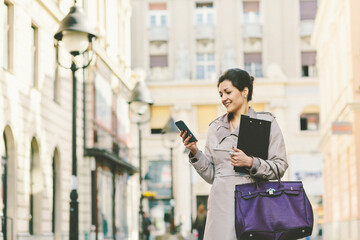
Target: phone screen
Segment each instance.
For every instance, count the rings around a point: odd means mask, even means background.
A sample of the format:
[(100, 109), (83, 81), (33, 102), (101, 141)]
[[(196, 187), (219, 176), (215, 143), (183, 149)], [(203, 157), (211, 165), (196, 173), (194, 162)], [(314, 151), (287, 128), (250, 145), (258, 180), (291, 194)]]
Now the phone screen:
[(178, 127), (180, 131), (187, 131), (187, 137), (191, 134), (192, 136), (190, 140), (190, 142), (192, 142), (197, 141), (196, 137), (194, 135), (182, 120), (175, 122), (176, 126)]

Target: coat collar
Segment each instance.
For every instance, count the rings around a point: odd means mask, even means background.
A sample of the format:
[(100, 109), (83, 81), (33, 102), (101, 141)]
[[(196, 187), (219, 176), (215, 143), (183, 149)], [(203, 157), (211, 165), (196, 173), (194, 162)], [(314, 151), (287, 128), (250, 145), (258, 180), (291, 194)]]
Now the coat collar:
[[(228, 117), (229, 113), (226, 113), (218, 118), (219, 121), (217, 127), (216, 135), (219, 142), (219, 144), (227, 137), (231, 135), (234, 135), (238, 137), (238, 127), (232, 132), (230, 132), (229, 121)], [(255, 110), (250, 106), (248, 112), (248, 116), (252, 118), (257, 118), (257, 114)]]

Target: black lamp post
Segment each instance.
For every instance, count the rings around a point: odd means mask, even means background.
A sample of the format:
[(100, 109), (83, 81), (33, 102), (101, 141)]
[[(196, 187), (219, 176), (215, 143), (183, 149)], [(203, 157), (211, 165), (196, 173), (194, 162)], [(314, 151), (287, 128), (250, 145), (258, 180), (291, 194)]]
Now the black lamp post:
[[(72, 97), (72, 190), (70, 194), (70, 217), (69, 240), (78, 240), (79, 236), (78, 221), (78, 216), (79, 214), (78, 209), (77, 176), (77, 167), (76, 144), (76, 134), (77, 126), (76, 128), (77, 90), (76, 70), (83, 69), (89, 66), (94, 56), (93, 45), (93, 40), (97, 37), (94, 30), (89, 25), (82, 8), (76, 5), (76, 0), (75, 1), (69, 12), (61, 22), (59, 28), (54, 36), (56, 43), (57, 52), (56, 57), (57, 63), (61, 66), (72, 71), (73, 96)], [(63, 42), (64, 46), (72, 56), (72, 63), (70, 67), (64, 67), (59, 61), (58, 57), (59, 43)], [(83, 55), (90, 50), (92, 54), (88, 61), (80, 67), (77, 66), (75, 62), (75, 57), (79, 55)]]
[(178, 143), (179, 139), (179, 131), (175, 124), (174, 118), (170, 117), (170, 118), (162, 130), (162, 134), (163, 134), (162, 138), (163, 144), (166, 147), (170, 148), (170, 157), (171, 177), (171, 194), (170, 198), (171, 204), (171, 214), (170, 231), (173, 235), (176, 231), (175, 232), (174, 214), (174, 204), (173, 178), (174, 180), (173, 172), (174, 174), (173, 165), (173, 152), (174, 146), (175, 148)]
[(139, 184), (140, 190), (139, 213), (139, 240), (143, 240), (143, 233), (142, 228), (143, 220), (143, 206), (142, 202), (143, 198), (142, 175), (142, 166), (141, 143), (141, 125), (150, 121), (151, 116), (149, 106), (153, 104), (153, 101), (150, 93), (144, 81), (139, 81), (136, 85), (132, 92), (131, 97), (129, 101), (130, 106), (130, 110), (132, 114), (132, 121), (137, 124), (138, 130), (138, 145), (139, 167)]

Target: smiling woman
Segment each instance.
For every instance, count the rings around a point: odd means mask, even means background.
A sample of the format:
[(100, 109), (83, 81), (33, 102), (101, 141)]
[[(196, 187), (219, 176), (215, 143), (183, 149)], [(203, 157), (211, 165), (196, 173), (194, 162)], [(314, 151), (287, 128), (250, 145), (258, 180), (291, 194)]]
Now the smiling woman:
[[(257, 112), (251, 107), (249, 107), (249, 102), (252, 98), (254, 78), (245, 71), (240, 69), (229, 69), (220, 77), (217, 85), (222, 104), (225, 106), (227, 113), (217, 118), (210, 124), (204, 153), (197, 148), (197, 142), (189, 142), (190, 137), (186, 137), (186, 133), (182, 132), (180, 134), (185, 147), (190, 150), (189, 158), (190, 162), (198, 173), (204, 180), (212, 185), (208, 201), (208, 205), (207, 219), (205, 228), (204, 239), (211, 240), (225, 239), (230, 240), (236, 240), (235, 224), (234, 197), (235, 185), (240, 184), (267, 180), (276, 178), (269, 165), (274, 169), (278, 168), (281, 177), (287, 168), (287, 160), (285, 146), (282, 134), (275, 118), (271, 113), (265, 112)], [(239, 126), (241, 115), (247, 115), (252, 118), (266, 120), (271, 122), (271, 126), (269, 143), (268, 159), (263, 159), (256, 157), (248, 156), (240, 149), (235, 148), (238, 138), (239, 130)], [(234, 166), (247, 168), (246, 172), (234, 172)]]

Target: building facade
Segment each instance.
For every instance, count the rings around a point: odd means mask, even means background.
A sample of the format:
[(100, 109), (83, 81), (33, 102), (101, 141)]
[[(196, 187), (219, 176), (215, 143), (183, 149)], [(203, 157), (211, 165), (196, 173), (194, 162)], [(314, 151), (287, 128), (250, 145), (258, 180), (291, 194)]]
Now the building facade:
[[(0, 127), (2, 134), (0, 140), (1, 170), (1, 183), (0, 214), (2, 219), (0, 239), (69, 239), (70, 194), (73, 184), (77, 184), (79, 208), (79, 239), (137, 239), (138, 225), (137, 207), (138, 205), (137, 156), (132, 157), (131, 125), (128, 102), (130, 93), (139, 77), (131, 70), (130, 41), (130, 26), (131, 6), (129, 0), (98, 1), (86, 0), (81, 1), (59, 0), (0, 0), (0, 7)], [(88, 68), (76, 71), (77, 85), (77, 139), (76, 143), (77, 155), (77, 183), (72, 181), (71, 175), (72, 169), (72, 78), (71, 71), (57, 64), (56, 55), (63, 66), (71, 66), (71, 56), (61, 45), (57, 53), (54, 37), (60, 22), (69, 11), (74, 2), (83, 9), (98, 36), (94, 46), (95, 58)], [(75, 60), (80, 67), (83, 62), (80, 58)]]
[[(187, 153), (181, 143), (180, 137), (172, 157), (160, 133), (170, 116), (177, 120), (184, 120), (199, 140), (198, 145), (200, 149), (204, 147), (208, 125), (226, 110), (221, 105), (216, 85), (219, 75), (229, 68), (238, 67), (246, 70), (255, 77), (254, 96), (250, 104), (258, 111), (270, 111), (275, 115), (282, 129), (287, 145), (289, 168), (286, 179), (303, 180), (308, 193), (311, 197), (316, 215), (321, 202), (322, 188), (322, 158), (318, 149), (320, 137), (319, 126), (320, 97), (316, 67), (316, 51), (310, 42), (318, 1), (308, 0), (277, 1), (273, 0), (260, 1), (256, 0), (243, 1), (231, 0), (197, 0), (147, 1), (133, 0), (132, 29), (132, 68), (142, 70), (153, 97), (152, 119), (144, 128), (144, 157), (149, 176), (148, 188), (156, 191), (157, 180), (150, 178), (155, 173), (168, 183), (165, 187), (171, 190), (171, 172), (173, 172), (173, 190), (174, 199), (170, 199), (169, 191), (148, 202), (148, 210), (156, 223), (156, 231), (161, 232), (167, 227), (163, 223), (163, 215), (171, 214), (171, 207), (175, 210), (175, 224), (184, 235), (190, 234), (191, 224), (195, 217), (197, 206), (202, 203), (206, 205), (210, 187), (193, 170), (188, 161)], [(318, 235), (317, 224), (313, 234)], [(162, 164), (163, 168), (154, 167)]]
[(321, 98), (321, 139), (320, 143), (324, 166), (324, 239), (360, 239), (359, 227), (360, 203), (359, 192), (360, 128), (360, 76), (359, 67), (360, 33), (358, 26), (360, 19), (356, 11), (360, 6), (358, 1), (346, 0), (348, 1), (320, 1), (318, 15), (316, 19), (313, 38), (318, 54), (317, 66), (319, 74)]

